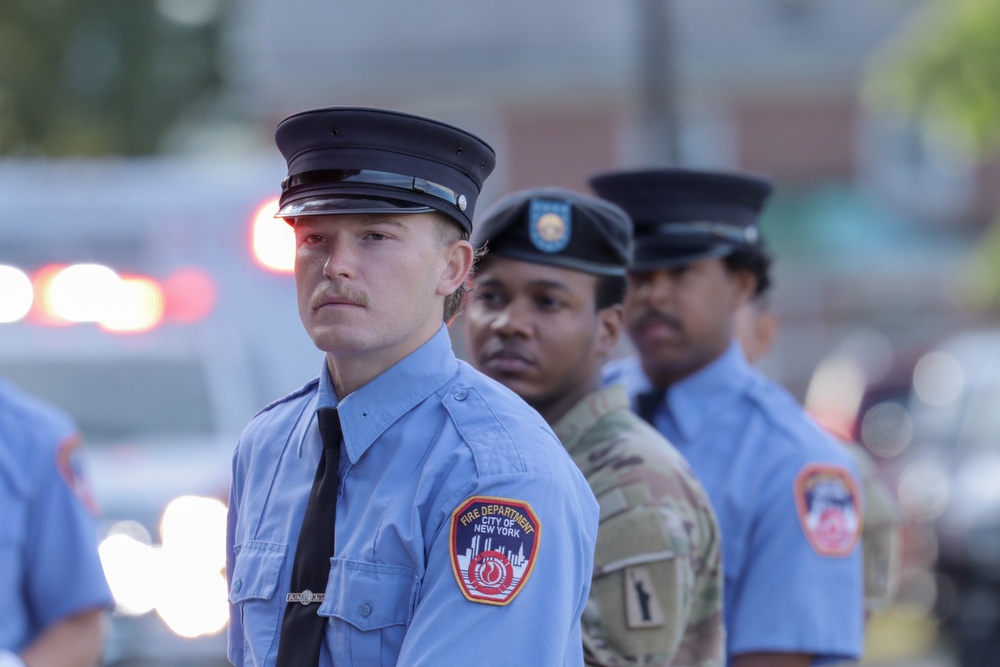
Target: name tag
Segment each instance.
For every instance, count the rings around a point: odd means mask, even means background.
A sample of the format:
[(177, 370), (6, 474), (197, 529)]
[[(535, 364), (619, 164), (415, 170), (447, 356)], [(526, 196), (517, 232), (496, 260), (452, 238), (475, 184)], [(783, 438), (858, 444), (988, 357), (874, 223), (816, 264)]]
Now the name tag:
[(286, 597), (286, 602), (298, 602), (304, 605), (307, 605), (313, 602), (322, 602), (325, 597), (323, 593), (314, 593), (308, 590), (305, 590), (300, 593), (289, 593)]

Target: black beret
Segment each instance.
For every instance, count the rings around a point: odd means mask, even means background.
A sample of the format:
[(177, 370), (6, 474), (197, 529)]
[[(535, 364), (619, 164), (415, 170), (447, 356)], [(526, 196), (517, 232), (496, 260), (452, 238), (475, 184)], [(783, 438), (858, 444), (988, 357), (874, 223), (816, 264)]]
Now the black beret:
[(471, 232), (475, 204), (485, 180), (495, 167), (495, 154), (491, 147), (473, 134), (441, 122), (401, 112), (374, 108), (331, 107), (300, 112), (281, 121), (276, 128), (275, 141), (288, 166), (288, 174), (283, 183), (277, 217), (290, 218), (300, 216), (356, 213), (419, 212), (440, 211), (454, 220), (467, 232)]
[(607, 172), (594, 175), (588, 181), (597, 195), (622, 207), (632, 219), (635, 226), (635, 253), (632, 269), (645, 270), (683, 265), (704, 258), (727, 255), (739, 249), (759, 249), (761, 243), (758, 221), (759, 214), (772, 189), (768, 181), (755, 175), (669, 168), (644, 170)]
[(502, 199), (487, 211), (478, 222), (473, 241), (476, 248), (486, 244), (488, 256), (501, 256), (530, 262), (548, 264), (600, 275), (625, 275), (632, 254), (632, 223), (619, 207), (595, 197), (559, 188), (542, 188), (517, 192)]

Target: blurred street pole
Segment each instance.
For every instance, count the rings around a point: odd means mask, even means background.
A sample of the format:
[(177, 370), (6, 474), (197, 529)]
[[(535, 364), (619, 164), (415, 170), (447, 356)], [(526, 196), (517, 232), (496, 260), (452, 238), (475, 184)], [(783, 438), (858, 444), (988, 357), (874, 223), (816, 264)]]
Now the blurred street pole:
[(679, 130), (674, 41), (671, 28), (670, 0), (638, 0), (637, 27), (639, 50), (639, 91), (640, 117), (645, 140), (646, 161), (653, 165), (680, 164), (680, 152), (678, 138)]

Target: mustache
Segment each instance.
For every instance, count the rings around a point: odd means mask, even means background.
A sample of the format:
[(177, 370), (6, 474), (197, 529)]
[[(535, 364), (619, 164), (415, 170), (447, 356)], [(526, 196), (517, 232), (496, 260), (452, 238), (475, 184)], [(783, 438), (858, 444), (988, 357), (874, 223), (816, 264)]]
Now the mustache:
[(312, 309), (316, 309), (330, 302), (345, 302), (364, 307), (368, 307), (368, 297), (364, 292), (348, 284), (336, 282), (320, 286), (314, 292), (310, 301), (310, 305)]
[(683, 322), (677, 317), (669, 313), (654, 309), (649, 309), (640, 314), (633, 322), (634, 328), (644, 328), (652, 324), (662, 324), (678, 330), (683, 329)]

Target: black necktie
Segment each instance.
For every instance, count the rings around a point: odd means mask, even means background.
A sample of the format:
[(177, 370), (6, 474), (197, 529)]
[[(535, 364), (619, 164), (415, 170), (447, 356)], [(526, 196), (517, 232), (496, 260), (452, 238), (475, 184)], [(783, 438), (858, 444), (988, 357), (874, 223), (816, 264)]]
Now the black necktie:
[(667, 389), (655, 387), (648, 391), (640, 393), (636, 396), (636, 411), (638, 415), (651, 424), (655, 425), (653, 420), (657, 409), (662, 403)]
[(326, 619), (316, 614), (327, 585), (334, 547), (339, 458), (342, 435), (338, 414), (335, 408), (319, 408), (317, 415), (323, 448), (304, 515), (295, 553), (291, 582), (291, 590), (282, 623), (277, 659), (277, 667), (305, 667), (318, 665)]

